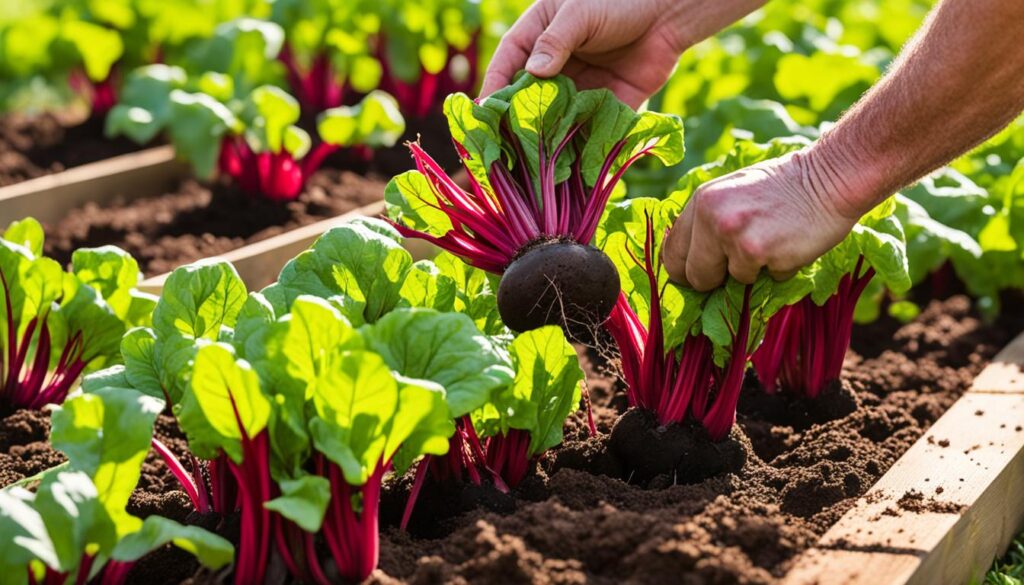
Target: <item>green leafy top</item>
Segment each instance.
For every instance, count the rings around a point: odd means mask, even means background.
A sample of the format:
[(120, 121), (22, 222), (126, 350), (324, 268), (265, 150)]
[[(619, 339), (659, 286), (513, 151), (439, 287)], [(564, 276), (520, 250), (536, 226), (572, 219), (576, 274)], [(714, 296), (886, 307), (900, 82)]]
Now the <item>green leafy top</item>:
[[(252, 438), (263, 432), (269, 433), (272, 475), (282, 488), (282, 496), (269, 506), (311, 531), (318, 530), (330, 493), (326, 480), (308, 474), (310, 456), (318, 452), (341, 467), (347, 483), (361, 485), (382, 466), (394, 463), (401, 471), (423, 453), (445, 454), (454, 426), (444, 387), (428, 378), (437, 379), (455, 390), (464, 402), (481, 393), (486, 400), (489, 387), (473, 383), (498, 383), (468, 368), (470, 364), (500, 373), (495, 358), (479, 352), (487, 347), (477, 342), (478, 354), (470, 356), (466, 347), (480, 336), (472, 331), (450, 331), (445, 340), (450, 346), (421, 341), (414, 346), (407, 337), (422, 332), (424, 326), (442, 327), (449, 319), (443, 314), (430, 311), (413, 313), (408, 320), (402, 318), (403, 310), (388, 315), (395, 320), (360, 332), (329, 303), (312, 295), (296, 297), (286, 315), (254, 324), (245, 347), (217, 343), (198, 346), (187, 391), (176, 411), (194, 452), (206, 458), (222, 451), (236, 461), (242, 460), (242, 437)], [(452, 361), (453, 352), (466, 359), (466, 363)], [(386, 358), (375, 351), (375, 347), (388, 352)]]
[[(243, 74), (250, 68), (228, 63), (221, 68), (188, 70), (178, 66), (152, 65), (133, 71), (127, 80), (119, 104), (112, 109), (106, 121), (106, 134), (111, 137), (123, 135), (144, 144), (166, 129), (178, 154), (190, 162), (200, 177), (210, 177), (217, 165), (222, 139), (239, 135), (254, 152), (288, 153), (294, 160), (301, 160), (311, 150), (312, 140), (308, 133), (297, 125), (301, 114), (298, 100), (278, 87), (270, 84), (254, 85), (252, 77)], [(337, 147), (360, 145), (376, 148), (393, 146), (405, 131), (405, 124), (394, 98), (382, 91), (371, 91), (358, 105), (333, 108), (321, 113), (318, 122), (318, 135), (323, 143)], [(243, 64), (256, 57), (262, 58), (264, 49), (257, 47), (237, 59)], [(239, 39), (261, 34), (258, 27), (238, 34)], [(250, 45), (238, 45), (237, 51)]]
[(149, 448), (155, 417), (162, 408), (161, 402), (124, 388), (103, 388), (92, 393), (74, 397), (55, 409), (52, 419), (52, 442), (68, 456), (68, 466), (47, 473), (34, 493), (17, 486), (0, 490), (0, 530), (12, 538), (0, 553), (0, 563), (10, 583), (28, 583), (29, 570), (38, 576), (45, 567), (60, 573), (74, 573), (87, 555), (96, 556), (91, 569), (95, 575), (108, 560), (131, 562), (165, 543), (171, 543), (196, 555), (201, 563), (215, 569), (230, 563), (234, 555), (232, 545), (222, 538), (197, 527), (185, 526), (159, 516), (151, 516), (144, 521), (129, 514), (125, 509), (141, 473), (141, 467)]
[(148, 323), (155, 298), (136, 290), (141, 277), (136, 261), (124, 251), (111, 246), (77, 249), (73, 255), (71, 272), (66, 272), (54, 261), (41, 255), (43, 244), (43, 229), (32, 217), (9, 224), (0, 237), (0, 305), (4, 317), (0, 323), (0, 332), (6, 337), (12, 328), (16, 338), (21, 339), (35, 319), (37, 337), (44, 322), (51, 338), (50, 365), (56, 366), (66, 345), (76, 345), (75, 336), (81, 335), (81, 358), (89, 370), (120, 362), (117, 349), (121, 336), (127, 328)]
[(490, 399), (492, 392), (509, 384), (513, 377), (512, 371), (503, 363), (499, 349), (493, 341), (481, 333), (469, 317), (458, 313), (442, 313), (432, 309), (408, 309), (390, 312), (373, 324), (365, 326), (362, 331), (367, 347), (381, 355), (390, 368), (407, 377), (429, 380), (438, 384), (445, 389), (451, 417), (457, 418), (481, 407)]
[(308, 249), (286, 264), (277, 282), (263, 291), (263, 295), (279, 314), (286, 312), (292, 300), (300, 294), (308, 294), (331, 300), (353, 324), (372, 323), (395, 308), (416, 306), (448, 311), (453, 310), (456, 294), (456, 282), (428, 262), (414, 262), (410, 253), (401, 246), (401, 237), (395, 229), (383, 221), (369, 218), (351, 222), (328, 230)]
[(168, 278), (153, 312), (152, 326), (131, 328), (120, 340), (119, 350), (125, 367), (114, 371), (98, 372), (83, 382), (87, 389), (105, 384), (111, 375), (123, 379), (122, 383), (150, 396), (169, 400), (171, 404), (177, 404), (186, 390), (197, 346), (231, 338), (236, 321), (246, 298), (246, 288), (232, 265), (220, 260), (205, 260), (176, 269)]
[(496, 394), (492, 402), (473, 413), (474, 426), (485, 436), (507, 433), (510, 428), (530, 431), (529, 457), (536, 456), (561, 443), (563, 436), (562, 431), (565, 420), (578, 406), (581, 398), (581, 386), (584, 376), (575, 351), (566, 339), (562, 330), (556, 326), (547, 326), (521, 334), (514, 339), (509, 348), (510, 361), (515, 373), (514, 381)]

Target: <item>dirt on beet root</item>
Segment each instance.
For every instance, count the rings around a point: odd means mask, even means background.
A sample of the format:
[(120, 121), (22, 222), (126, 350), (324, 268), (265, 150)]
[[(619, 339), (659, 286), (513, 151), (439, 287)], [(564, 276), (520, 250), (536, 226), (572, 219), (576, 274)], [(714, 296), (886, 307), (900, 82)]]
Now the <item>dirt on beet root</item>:
[[(1024, 314), (1006, 314), (995, 325), (981, 322), (964, 296), (930, 303), (914, 322), (901, 326), (887, 319), (862, 329), (847, 357), (843, 382), (829, 392), (842, 407), (824, 410), (780, 394), (767, 401), (754, 394), (756, 380), (748, 380), (732, 445), (721, 456), (740, 468), (701, 479), (701, 470), (654, 463), (663, 454), (623, 458), (614, 433), (634, 424), (643, 434), (683, 433), (671, 448), (650, 444), (649, 450), (691, 449), (705, 470), (714, 458), (691, 429), (659, 431), (643, 414), (627, 412), (620, 383), (608, 373), (612, 366), (594, 350), (581, 352), (598, 436), (590, 437), (585, 413), (575, 413), (566, 424), (564, 445), (550, 451), (521, 486), (506, 496), (486, 487), (425, 485), (407, 533), (396, 528), (412, 481), (409, 475), (388, 481), (382, 496), (380, 567), (369, 580), (373, 583), (553, 583), (773, 583), (785, 574), (795, 557), (818, 539), (963, 392), (992, 356), (1024, 327)], [(238, 531), (229, 521), (195, 515), (167, 469), (151, 453), (130, 507), (134, 514), (162, 513), (184, 522), (201, 524), (233, 538)], [(145, 583), (214, 583), (227, 575), (203, 573), (189, 556), (166, 546), (141, 560), (130, 578)], [(4, 452), (46, 436), (48, 417), (42, 414), (23, 426), (18, 412), (0, 422)], [(940, 496), (911, 490), (898, 501), (893, 513), (914, 513), (944, 505)], [(161, 416), (156, 435), (180, 455), (186, 446), (172, 418)], [(10, 477), (10, 459), (2, 459), (0, 477)], [(857, 340), (873, 340), (865, 350)]]
[(145, 147), (124, 138), (108, 139), (104, 137), (102, 118), (89, 118), (84, 121), (79, 120), (71, 113), (43, 113), (34, 115), (8, 114), (0, 118), (0, 187), (60, 171), (77, 166), (136, 151)]

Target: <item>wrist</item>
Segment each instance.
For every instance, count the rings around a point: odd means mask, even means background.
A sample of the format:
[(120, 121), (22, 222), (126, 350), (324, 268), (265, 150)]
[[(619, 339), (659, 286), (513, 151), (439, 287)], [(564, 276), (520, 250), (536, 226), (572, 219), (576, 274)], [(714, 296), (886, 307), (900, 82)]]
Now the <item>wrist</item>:
[(712, 2), (705, 0), (670, 0), (664, 3), (664, 14), (658, 18), (669, 22), (675, 39), (674, 47), (681, 53), (696, 44), (716, 34), (764, 5), (768, 0), (716, 0)]
[(794, 158), (805, 186), (805, 190), (821, 204), (822, 208), (843, 218), (856, 221), (891, 194), (885, 178), (887, 174), (880, 161), (876, 160), (846, 137), (837, 136), (831, 133), (826, 133), (808, 149), (797, 154)]

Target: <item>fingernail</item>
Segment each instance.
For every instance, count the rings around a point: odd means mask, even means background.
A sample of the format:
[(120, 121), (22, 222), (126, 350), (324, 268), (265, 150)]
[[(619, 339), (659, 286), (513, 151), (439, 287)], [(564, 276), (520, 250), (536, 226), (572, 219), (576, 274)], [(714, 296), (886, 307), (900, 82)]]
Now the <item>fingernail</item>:
[(526, 70), (538, 70), (542, 69), (550, 63), (553, 57), (545, 53), (534, 53), (528, 60), (526, 64)]

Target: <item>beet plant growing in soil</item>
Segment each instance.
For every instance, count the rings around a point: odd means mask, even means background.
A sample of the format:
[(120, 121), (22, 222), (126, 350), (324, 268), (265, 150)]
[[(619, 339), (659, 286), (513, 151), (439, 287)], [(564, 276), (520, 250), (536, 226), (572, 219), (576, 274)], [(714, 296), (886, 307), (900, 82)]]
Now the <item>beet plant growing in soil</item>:
[(618, 275), (606, 257), (590, 245), (603, 212), (624, 171), (643, 156), (654, 156), (669, 165), (682, 159), (682, 125), (677, 117), (647, 112), (637, 114), (606, 90), (577, 91), (572, 81), (562, 76), (544, 81), (525, 74), (508, 87), (477, 103), (461, 93), (449, 96), (443, 109), (472, 186), (469, 191), (460, 188), (416, 142), (409, 145), (418, 169), (395, 177), (385, 191), (389, 214), (403, 236), (424, 238), (480, 269), (503, 276), (498, 288), (498, 305), (503, 321), (514, 330), (528, 330), (545, 324), (597, 326), (609, 315), (619, 290)]
[[(207, 261), (175, 270), (153, 312), (152, 328), (137, 328), (125, 335), (121, 348), (125, 363), (86, 378), (86, 391), (116, 385), (166, 399), (187, 437), (191, 454), (185, 464), (157, 441), (152, 442), (200, 514), (239, 515), (241, 524), (234, 576), (235, 583), (263, 582), (271, 556), (279, 557), (294, 578), (318, 583), (365, 579), (377, 564), (379, 496), (385, 475), (404, 472), (424, 454), (419, 471), (447, 457), (450, 446), (468, 447), (456, 431), (456, 421), (473, 433), (477, 451), (458, 471), (492, 468), (495, 485), (517, 484), (544, 451), (561, 442), (563, 422), (579, 403), (582, 375), (573, 350), (558, 327), (544, 328), (515, 337), (485, 335), (476, 324), (493, 323), (493, 301), (480, 278), (452, 259), (414, 263), (393, 227), (376, 220), (361, 220), (330, 231), (286, 266), (277, 283), (249, 296), (230, 264)], [(467, 305), (474, 299), (490, 298), (490, 307)], [(329, 551), (329, 560), (321, 560), (320, 545)]]
[(479, 67), (478, 40), (482, 24), (480, 4), (463, 0), (432, 0), (416, 3), (387, 0), (376, 2), (343, 2), (335, 0), (320, 0), (313, 2), (275, 2), (269, 18), (282, 27), (286, 40), (276, 58), (285, 66), (288, 88), (298, 98), (304, 112), (312, 114), (348, 103), (374, 89), (380, 89), (396, 96), (402, 114), (411, 118), (421, 118), (438, 110), (444, 96), (458, 91), (469, 92), (476, 87)]
[(244, 95), (236, 95), (236, 82), (227, 75), (208, 72), (193, 80), (180, 68), (156, 65), (136, 70), (126, 85), (125, 97), (108, 120), (107, 135), (124, 134), (141, 143), (147, 142), (164, 130), (179, 155), (190, 162), (199, 177), (211, 177), (216, 172), (235, 181), (245, 192), (277, 201), (287, 201), (297, 198), (308, 179), (329, 155), (341, 148), (373, 148), (393, 145), (406, 129), (394, 99), (386, 93), (373, 91), (354, 106), (342, 106), (322, 112), (317, 121), (317, 140), (315, 144), (309, 133), (296, 125), (300, 117), (300, 106), (294, 98), (279, 88), (269, 85), (260, 85)]
[(162, 401), (125, 388), (104, 388), (70, 399), (53, 411), (52, 445), (66, 454), (69, 462), (47, 471), (32, 491), (18, 485), (0, 490), (0, 529), (7, 540), (0, 553), (0, 566), (4, 568), (3, 582), (12, 584), (61, 585), (69, 582), (108, 585), (124, 584), (137, 559), (169, 542), (193, 554), (204, 565), (214, 570), (231, 562), (233, 548), (228, 541), (199, 527), (182, 525), (161, 516), (151, 516), (143, 520), (128, 513), (125, 508), (141, 474), (141, 468), (152, 437), (154, 420), (163, 407)]
[(141, 278), (137, 263), (128, 254), (114, 247), (79, 249), (73, 255), (71, 272), (67, 272), (55, 261), (42, 255), (43, 231), (39, 223), (30, 218), (10, 224), (0, 236), (0, 370), (0, 411), (7, 412), (20, 408), (39, 409), (48, 404), (59, 404), (79, 382), (82, 374), (119, 361), (118, 346), (122, 335), (129, 327), (147, 322), (155, 299), (134, 289)]

